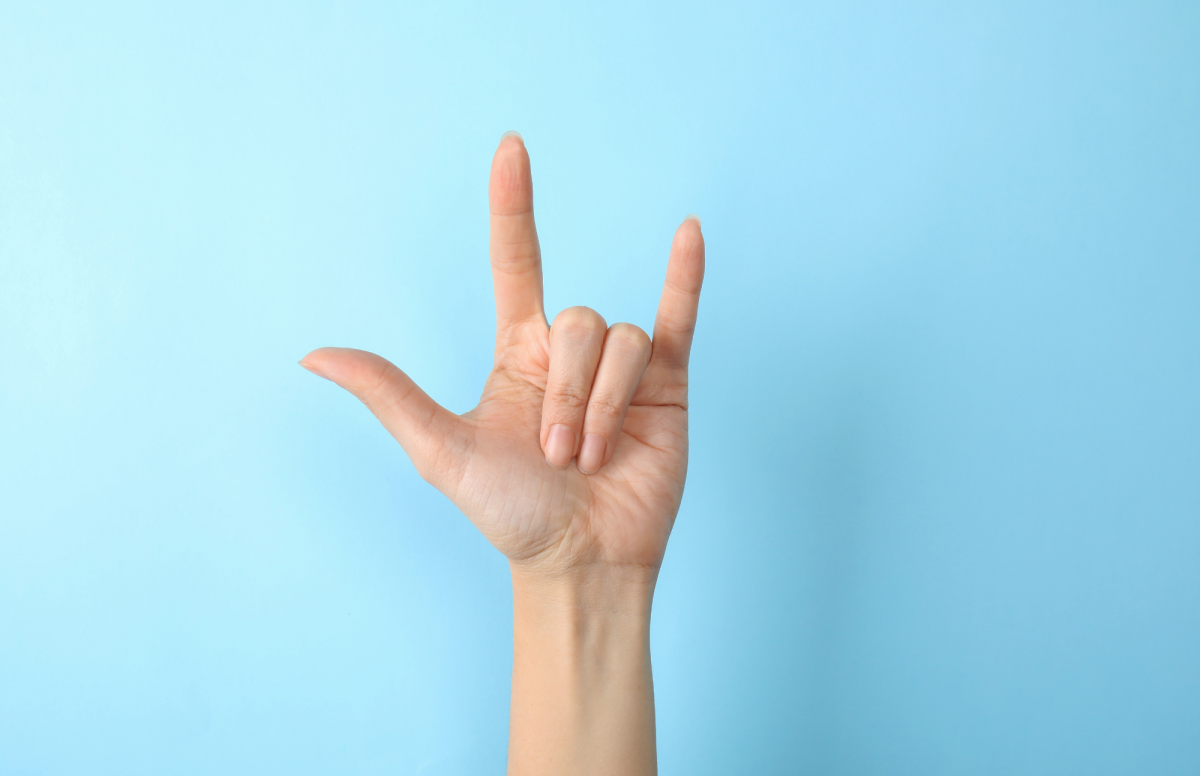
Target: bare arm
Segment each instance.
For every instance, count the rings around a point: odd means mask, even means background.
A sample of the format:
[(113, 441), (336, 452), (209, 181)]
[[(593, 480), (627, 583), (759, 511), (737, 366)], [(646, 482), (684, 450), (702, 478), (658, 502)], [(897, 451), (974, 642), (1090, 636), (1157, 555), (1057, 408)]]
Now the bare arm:
[(509, 774), (652, 774), (656, 772), (654, 706), (649, 647), (650, 602), (653, 592), (652, 572), (634, 568), (621, 572), (585, 573), (558, 580), (531, 577), (514, 568), (514, 657), (509, 759)]

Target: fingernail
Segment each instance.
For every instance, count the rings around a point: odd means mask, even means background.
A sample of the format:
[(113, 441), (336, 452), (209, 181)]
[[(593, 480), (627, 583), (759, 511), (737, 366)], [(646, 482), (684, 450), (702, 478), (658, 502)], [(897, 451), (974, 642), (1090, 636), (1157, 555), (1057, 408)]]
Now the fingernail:
[(578, 458), (578, 469), (585, 474), (595, 473), (603, 463), (607, 445), (605, 438), (597, 434), (586, 434)]
[(698, 226), (702, 226), (701, 219), (697, 214), (693, 213), (687, 215), (684, 220), (685, 221), (689, 220), (693, 220), (697, 222)]
[(510, 130), (502, 133), (501, 141), (511, 136), (515, 136), (523, 142), (523, 137), (518, 131), (514, 130)]
[(550, 429), (547, 439), (545, 454), (547, 463), (557, 468), (565, 468), (574, 456), (575, 433), (568, 426), (561, 424), (553, 424)]
[(311, 365), (307, 363), (303, 360), (297, 362), (300, 366), (309, 371), (316, 374), (323, 376), (322, 374)]

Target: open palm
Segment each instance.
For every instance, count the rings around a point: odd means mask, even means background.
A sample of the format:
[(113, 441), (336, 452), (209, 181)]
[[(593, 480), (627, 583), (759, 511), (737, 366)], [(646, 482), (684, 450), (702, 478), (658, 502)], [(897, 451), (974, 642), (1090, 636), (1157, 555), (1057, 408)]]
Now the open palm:
[(491, 217), (491, 258), (497, 313), (495, 361), (478, 406), (460, 417), (439, 406), (393, 364), (374, 354), (345, 348), (321, 348), (302, 359), (303, 366), (349, 390), (366, 404), (407, 452), (421, 476), (448, 496), (497, 548), (517, 564), (549, 570), (599, 563), (658, 567), (683, 493), (687, 462), (687, 367), (703, 274), (704, 248), (699, 222), (691, 217), (678, 228), (673, 242), (652, 340), (638, 327), (619, 323), (609, 327), (597, 312), (581, 307), (565, 309), (549, 327), (544, 314), (540, 252), (535, 228), (529, 159), (520, 136), (511, 133), (502, 140), (493, 160), (489, 190)]

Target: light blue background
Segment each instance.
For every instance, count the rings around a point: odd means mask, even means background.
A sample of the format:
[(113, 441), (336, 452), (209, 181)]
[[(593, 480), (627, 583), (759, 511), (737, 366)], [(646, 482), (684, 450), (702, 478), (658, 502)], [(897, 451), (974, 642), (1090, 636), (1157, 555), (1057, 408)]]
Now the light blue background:
[(393, 359), (452, 410), (472, 407), (490, 363), (492, 307), (486, 250), (486, 174), (501, 132), (520, 129), (532, 154), (550, 314), (577, 303), (650, 327), (673, 228), (689, 211), (703, 215), (709, 267), (693, 363), (693, 459), (687, 493), (661, 578), (653, 634), (662, 774), (1194, 774), (1200, 771), (1200, 7), (1193, 3), (821, 3), (798, 4), (362, 5), (3, 5), (0, 25), (0, 774), (474, 774), (503, 772), (512, 606), (503, 562), (456, 510), (418, 478), (402, 452), (355, 400), (295, 365), (308, 349), (327, 344), (370, 348)]

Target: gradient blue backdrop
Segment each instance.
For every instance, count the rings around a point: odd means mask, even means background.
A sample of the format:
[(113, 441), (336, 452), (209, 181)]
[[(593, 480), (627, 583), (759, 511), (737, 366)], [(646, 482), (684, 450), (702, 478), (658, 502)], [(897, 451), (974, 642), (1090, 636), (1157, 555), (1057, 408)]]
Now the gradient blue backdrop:
[(493, 312), (487, 263), (486, 174), (500, 133), (519, 128), (532, 154), (550, 314), (576, 303), (649, 328), (673, 228), (690, 211), (703, 215), (709, 267), (693, 363), (693, 459), (687, 492), (660, 581), (653, 634), (662, 774), (1194, 774), (1200, 771), (1200, 6), (1194, 3), (829, 3), (789, 4), (191, 4), (2, 5), (0, 32), (0, 774), (500, 774), (506, 739), (511, 606), (505, 564), (455, 509), (419, 479), (399, 448), (356, 401), (295, 365), (317, 345), (355, 345), (389, 356), (452, 410), (470, 408), (489, 369)]

